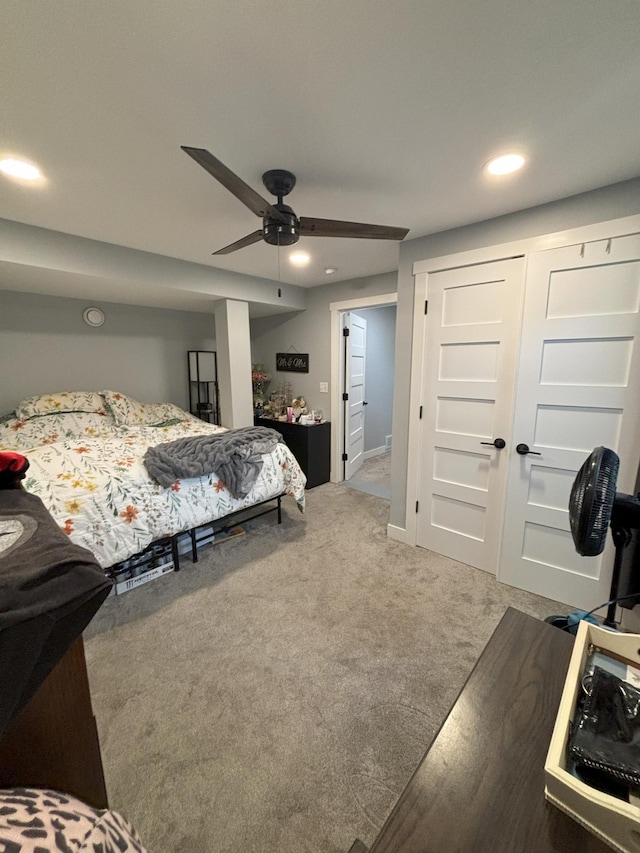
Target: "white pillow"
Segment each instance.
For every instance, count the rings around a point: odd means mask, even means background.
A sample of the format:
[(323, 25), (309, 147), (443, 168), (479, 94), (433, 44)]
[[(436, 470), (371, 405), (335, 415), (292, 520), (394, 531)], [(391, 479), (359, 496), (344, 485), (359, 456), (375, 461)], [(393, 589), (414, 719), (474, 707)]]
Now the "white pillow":
[(174, 404), (168, 403), (152, 403), (144, 404), (122, 393), (105, 389), (102, 393), (111, 412), (116, 422), (121, 425), (131, 426), (154, 425), (177, 419), (182, 420), (189, 419), (190, 415)]
[(97, 392), (69, 391), (29, 397), (19, 403), (16, 409), (16, 417), (21, 420), (26, 420), (32, 417), (55, 413), (72, 412), (88, 412), (103, 415), (108, 414), (103, 396)]

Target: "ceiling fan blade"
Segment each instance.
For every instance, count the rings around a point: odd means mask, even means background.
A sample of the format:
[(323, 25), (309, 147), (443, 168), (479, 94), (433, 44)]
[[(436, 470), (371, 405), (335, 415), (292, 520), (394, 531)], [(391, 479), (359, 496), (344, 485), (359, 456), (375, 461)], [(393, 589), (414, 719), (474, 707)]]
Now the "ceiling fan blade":
[(207, 150), (193, 147), (181, 146), (182, 149), (244, 204), (257, 215), (261, 217), (268, 215), (286, 223), (286, 219), (281, 213)]
[(409, 229), (343, 221), (324, 219), (300, 217), (299, 222), (299, 231), (301, 236), (335, 237), (401, 240), (405, 237)]
[(263, 236), (263, 231), (260, 229), (221, 249), (211, 254), (218, 255), (227, 254), (253, 244), (261, 240)]

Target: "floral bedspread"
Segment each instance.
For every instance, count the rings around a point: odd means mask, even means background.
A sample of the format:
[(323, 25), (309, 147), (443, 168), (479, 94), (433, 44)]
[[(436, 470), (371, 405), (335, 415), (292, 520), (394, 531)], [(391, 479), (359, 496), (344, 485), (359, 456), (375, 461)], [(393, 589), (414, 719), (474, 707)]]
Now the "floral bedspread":
[(149, 446), (191, 435), (220, 432), (223, 428), (208, 424), (185, 413), (183, 421), (174, 420), (158, 426), (120, 426), (108, 415), (86, 412), (45, 414), (23, 420), (12, 418), (0, 422), (0, 449), (15, 450), (26, 455), (31, 465), (23, 484), (27, 490), (39, 496), (60, 526), (74, 542), (92, 551), (105, 569), (138, 553), (155, 540), (201, 525), (285, 492), (294, 497), (300, 509), (304, 510), (306, 478), (290, 450), (282, 442), (269, 454), (264, 454), (262, 473), (245, 499), (234, 499), (214, 472), (205, 476), (175, 482), (170, 488), (163, 488), (150, 477), (141, 459)]

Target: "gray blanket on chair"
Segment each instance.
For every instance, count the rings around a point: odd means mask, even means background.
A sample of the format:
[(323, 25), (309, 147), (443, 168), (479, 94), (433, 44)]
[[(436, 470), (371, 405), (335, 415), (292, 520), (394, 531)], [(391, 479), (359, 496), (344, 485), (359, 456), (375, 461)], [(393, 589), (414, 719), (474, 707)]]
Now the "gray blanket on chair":
[(283, 440), (281, 434), (274, 430), (265, 427), (249, 426), (217, 434), (188, 437), (148, 448), (143, 460), (150, 475), (162, 486), (168, 488), (178, 479), (188, 479), (214, 473), (224, 482), (230, 494), (236, 498), (243, 498), (249, 493), (263, 466), (262, 454), (271, 452), (277, 444)]

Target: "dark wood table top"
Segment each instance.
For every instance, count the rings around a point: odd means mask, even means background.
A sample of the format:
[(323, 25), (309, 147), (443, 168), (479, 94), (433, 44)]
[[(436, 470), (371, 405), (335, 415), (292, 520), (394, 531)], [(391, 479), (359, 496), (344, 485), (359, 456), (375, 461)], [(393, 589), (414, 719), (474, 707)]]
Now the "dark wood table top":
[(30, 700), (10, 724), (0, 742), (0, 788), (23, 787), (37, 787), (69, 793), (98, 809), (108, 809), (108, 802), (97, 730), (92, 708), (82, 636), (78, 636)]
[(611, 853), (609, 848), (544, 799), (544, 765), (573, 645), (573, 637), (544, 622), (509, 608), (476, 664), (456, 702), (381, 831), (369, 853), (548, 853)]

